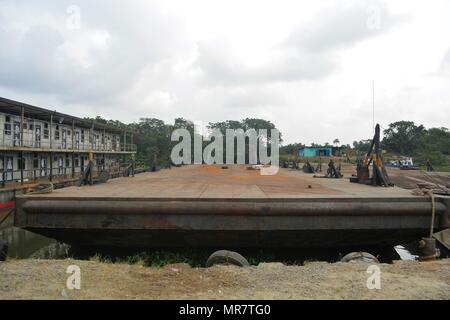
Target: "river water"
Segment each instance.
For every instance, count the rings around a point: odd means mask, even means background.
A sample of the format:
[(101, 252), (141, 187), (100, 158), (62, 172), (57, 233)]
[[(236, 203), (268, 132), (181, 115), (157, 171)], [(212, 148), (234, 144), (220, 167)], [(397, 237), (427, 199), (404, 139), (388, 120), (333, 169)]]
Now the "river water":
[(65, 253), (55, 251), (66, 251), (68, 248), (63, 248), (54, 240), (25, 230), (13, 227), (13, 218), (11, 215), (0, 227), (0, 239), (7, 241), (9, 248), (8, 253), (8, 257), (13, 258), (29, 258), (33, 256), (41, 258), (56, 256)]

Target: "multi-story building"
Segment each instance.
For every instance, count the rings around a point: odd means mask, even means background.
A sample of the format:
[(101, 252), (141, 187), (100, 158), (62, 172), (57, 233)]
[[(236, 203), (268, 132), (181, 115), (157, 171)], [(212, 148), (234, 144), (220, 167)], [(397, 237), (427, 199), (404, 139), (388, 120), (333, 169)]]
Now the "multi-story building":
[(136, 147), (133, 143), (133, 135), (125, 130), (38, 107), (3, 98), (0, 98), (0, 181), (3, 188), (8, 184), (36, 183), (44, 180), (57, 181), (79, 177), (88, 164), (88, 154), (93, 152), (94, 164), (98, 170), (108, 170), (112, 172), (118, 172), (121, 164), (136, 152)]

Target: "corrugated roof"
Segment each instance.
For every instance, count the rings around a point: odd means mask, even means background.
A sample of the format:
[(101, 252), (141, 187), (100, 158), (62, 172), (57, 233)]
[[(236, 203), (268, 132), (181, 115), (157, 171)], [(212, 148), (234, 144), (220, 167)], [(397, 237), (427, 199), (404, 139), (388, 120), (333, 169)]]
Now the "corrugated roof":
[[(52, 110), (39, 107), (16, 101), (1, 97), (0, 98), (0, 111), (16, 115), (21, 115), (23, 106), (26, 118), (34, 118), (46, 121), (50, 121), (51, 114), (53, 114), (53, 119), (54, 123), (59, 123), (68, 125), (72, 125), (72, 120), (77, 127), (92, 128), (93, 124), (95, 129), (103, 129), (109, 132), (118, 133), (123, 133), (125, 130), (115, 127), (106, 125), (95, 121), (88, 120), (62, 113)], [(128, 132), (130, 130), (126, 130)]]

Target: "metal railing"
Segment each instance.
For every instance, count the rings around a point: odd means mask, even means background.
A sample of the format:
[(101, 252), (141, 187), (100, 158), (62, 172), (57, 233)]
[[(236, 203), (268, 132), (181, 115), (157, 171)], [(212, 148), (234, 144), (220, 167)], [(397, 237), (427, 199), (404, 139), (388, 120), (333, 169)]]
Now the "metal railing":
[[(6, 170), (0, 169), (0, 187), (4, 188), (7, 186), (34, 184), (45, 182), (50, 180), (55, 183), (79, 178), (82, 176), (87, 167), (87, 163), (83, 166), (67, 166), (48, 168), (37, 168), (20, 170), (16, 169), (12, 170)], [(108, 171), (111, 176), (120, 176), (128, 166), (128, 164), (113, 165), (115, 166), (98, 164), (94, 166), (94, 176), (99, 172), (104, 171)]]
[(33, 149), (50, 150), (73, 151), (79, 151), (84, 152), (93, 151), (116, 152), (136, 152), (137, 148), (135, 144), (127, 143), (116, 143), (112, 141), (107, 141), (102, 143), (102, 141), (90, 141), (87, 137), (83, 140), (71, 136), (63, 137), (61, 135), (57, 138), (53, 136), (50, 143), (50, 136), (38, 135), (24, 132), (23, 137), (21, 133), (15, 132), (12, 130), (0, 130), (0, 148), (15, 149)]

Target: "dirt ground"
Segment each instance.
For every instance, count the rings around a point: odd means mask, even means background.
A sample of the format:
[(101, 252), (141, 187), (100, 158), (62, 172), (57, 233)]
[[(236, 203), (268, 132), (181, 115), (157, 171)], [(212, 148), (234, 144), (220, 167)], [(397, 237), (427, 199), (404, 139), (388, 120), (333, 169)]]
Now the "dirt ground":
[[(160, 268), (146, 267), (138, 265), (103, 263), (91, 261), (65, 260), (36, 260), (28, 259), (0, 262), (0, 299), (450, 299), (450, 259), (431, 262), (399, 261), (392, 264), (380, 264), (381, 278), (381, 289), (368, 289), (366, 285), (369, 275), (366, 271), (370, 264), (364, 263), (341, 263), (311, 262), (301, 266), (287, 266), (280, 263), (264, 263), (257, 266), (242, 268), (231, 266), (215, 266), (211, 268), (193, 268), (185, 264), (168, 265)], [(66, 271), (69, 265), (78, 265), (81, 270), (81, 290), (66, 290), (66, 282), (69, 275)]]

